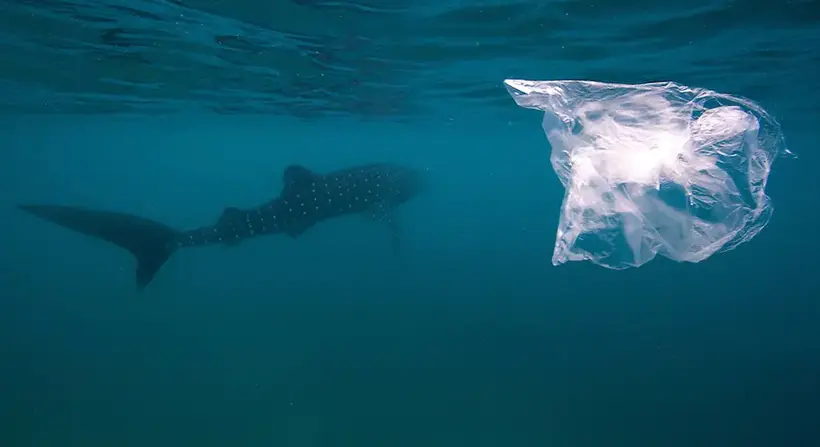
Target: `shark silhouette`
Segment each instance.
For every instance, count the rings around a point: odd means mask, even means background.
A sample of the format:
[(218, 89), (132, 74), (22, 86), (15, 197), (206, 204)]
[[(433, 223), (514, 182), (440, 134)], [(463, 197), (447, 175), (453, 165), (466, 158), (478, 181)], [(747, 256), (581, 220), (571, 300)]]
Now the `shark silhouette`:
[(394, 209), (418, 195), (425, 188), (424, 172), (412, 168), (390, 164), (369, 164), (323, 174), (319, 174), (299, 165), (288, 166), (284, 172), (284, 185), (279, 196), (255, 208), (245, 209), (226, 207), (215, 224), (184, 231), (141, 217), (124, 213), (58, 205), (17, 205), (21, 210), (64, 227), (114, 244), (131, 252), (137, 260), (136, 277), (137, 290), (144, 289), (174, 252), (180, 248), (220, 244), (235, 245), (246, 239), (283, 233), (296, 238), (315, 225), (326, 220), (352, 214), (363, 214), (386, 223), (391, 232), (394, 249), (398, 248), (399, 234)]

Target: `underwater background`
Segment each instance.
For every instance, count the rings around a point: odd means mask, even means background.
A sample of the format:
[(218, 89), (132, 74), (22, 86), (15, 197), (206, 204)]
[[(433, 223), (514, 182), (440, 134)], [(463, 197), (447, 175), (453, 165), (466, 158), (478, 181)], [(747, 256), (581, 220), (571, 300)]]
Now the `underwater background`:
[[(639, 0), (472, 1), (344, 0), (0, 0), (0, 446), (389, 446), (554, 447), (585, 446), (820, 446), (820, 323), (818, 175), (820, 47), (820, 1), (691, 0), (677, 4)], [(680, 264), (659, 258), (638, 269), (611, 271), (588, 263), (550, 264), (563, 189), (552, 170), (539, 112), (519, 108), (502, 86), (503, 79), (580, 79), (632, 83), (666, 80), (752, 98), (779, 120), (794, 158), (776, 160), (767, 190), (776, 208), (771, 223), (751, 242), (697, 264)], [(183, 229), (212, 224), (226, 206), (250, 207), (280, 194), (284, 167), (296, 163), (320, 172), (378, 161), (424, 168), (431, 182), (425, 193), (399, 209), (403, 245), (395, 254), (383, 225), (355, 216), (321, 223), (296, 239), (279, 234), (228, 246), (184, 249), (174, 255), (144, 292), (134, 288), (134, 258), (124, 250), (23, 214), (17, 203), (52, 203), (128, 212)]]

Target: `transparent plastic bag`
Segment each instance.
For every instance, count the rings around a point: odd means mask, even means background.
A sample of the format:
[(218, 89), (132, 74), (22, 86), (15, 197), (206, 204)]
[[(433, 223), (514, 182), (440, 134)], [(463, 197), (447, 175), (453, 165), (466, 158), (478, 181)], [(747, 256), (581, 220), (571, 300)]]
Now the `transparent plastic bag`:
[(505, 85), (519, 106), (544, 111), (543, 128), (552, 147), (551, 164), (565, 188), (553, 259), (555, 266), (570, 261), (588, 260), (605, 267), (619, 269), (643, 265), (658, 254), (679, 262), (700, 262), (718, 252), (730, 250), (754, 237), (769, 221), (773, 208), (764, 190), (773, 161), (780, 155), (789, 155), (778, 122), (758, 105), (746, 99), (669, 82), (632, 85), (570, 80), (552, 81), (505, 80)]

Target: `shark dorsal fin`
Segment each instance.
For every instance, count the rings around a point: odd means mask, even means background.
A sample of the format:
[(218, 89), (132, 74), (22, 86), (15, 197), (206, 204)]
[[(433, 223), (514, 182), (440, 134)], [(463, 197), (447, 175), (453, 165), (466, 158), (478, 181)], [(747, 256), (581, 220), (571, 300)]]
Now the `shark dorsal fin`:
[(218, 220), (219, 224), (224, 224), (230, 221), (235, 220), (242, 215), (242, 211), (236, 207), (228, 207), (223, 210)]
[[(248, 213), (236, 207), (226, 207), (223, 211), (218, 220), (217, 226), (229, 227), (235, 227), (243, 225), (245, 217)], [(227, 239), (223, 242), (229, 246), (233, 246), (238, 245), (241, 239), (237, 238), (235, 239)], [(237, 223), (241, 221), (241, 225)]]
[(300, 189), (311, 186), (315, 181), (317, 175), (309, 169), (300, 165), (289, 165), (284, 171), (283, 180), (284, 178), (284, 189), (295, 188)]

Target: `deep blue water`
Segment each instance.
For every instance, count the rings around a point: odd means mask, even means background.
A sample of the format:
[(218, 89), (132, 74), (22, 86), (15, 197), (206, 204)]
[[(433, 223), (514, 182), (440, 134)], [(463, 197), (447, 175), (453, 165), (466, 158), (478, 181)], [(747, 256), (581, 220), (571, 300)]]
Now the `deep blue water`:
[[(644, 1), (400, 2), (157, 0), (101, 2), (0, 0), (0, 220), (0, 446), (555, 446), (734, 446), (799, 447), (820, 445), (820, 300), (817, 223), (818, 74), (820, 70), (820, 3), (813, 1), (691, 1), (678, 5)], [(579, 261), (556, 267), (550, 264), (563, 190), (552, 170), (538, 112), (518, 108), (501, 85), (504, 78), (581, 79), (633, 83), (668, 80), (752, 98), (778, 118), (795, 159), (776, 160), (767, 189), (776, 207), (771, 224), (749, 243), (694, 265), (657, 259), (638, 269), (613, 271)], [(284, 166), (297, 163), (322, 172), (376, 160), (427, 168), (430, 189), (399, 210), (403, 247), (395, 254), (383, 225), (355, 216), (317, 225), (298, 238), (271, 235), (234, 246), (185, 249), (174, 255), (144, 292), (134, 288), (134, 259), (125, 251), (23, 214), (13, 205), (30, 202), (79, 205), (132, 213), (184, 229), (213, 223), (226, 206), (250, 207), (279, 194)]]

